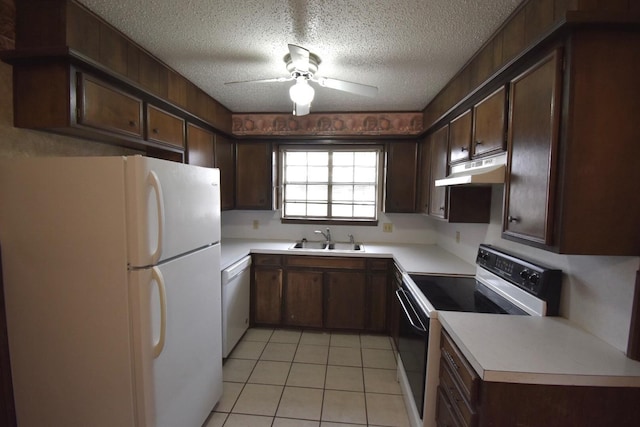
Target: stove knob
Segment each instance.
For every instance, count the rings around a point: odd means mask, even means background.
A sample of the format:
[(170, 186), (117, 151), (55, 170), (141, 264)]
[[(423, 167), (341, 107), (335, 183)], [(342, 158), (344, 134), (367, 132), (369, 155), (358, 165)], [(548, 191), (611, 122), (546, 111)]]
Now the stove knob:
[(529, 277), (529, 281), (533, 284), (535, 284), (539, 281), (540, 277), (537, 273), (532, 273)]
[(520, 272), (519, 276), (526, 281), (527, 279), (528, 281), (531, 277), (531, 274), (528, 269), (527, 271), (526, 269)]

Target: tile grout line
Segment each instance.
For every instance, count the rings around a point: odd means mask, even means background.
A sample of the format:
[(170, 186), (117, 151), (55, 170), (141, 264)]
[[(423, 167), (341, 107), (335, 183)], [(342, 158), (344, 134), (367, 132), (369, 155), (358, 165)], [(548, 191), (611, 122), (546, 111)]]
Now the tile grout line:
[[(302, 345), (303, 335), (306, 330), (302, 329), (295, 343), (292, 359), (288, 361), (289, 365), (288, 369), (275, 411), (270, 424), (273, 427), (276, 423), (277, 414), (283, 400), (285, 390), (295, 362), (295, 356)], [(240, 396), (248, 384), (251, 377), (256, 371), (257, 366), (264, 354), (269, 344), (276, 342), (272, 340), (279, 329), (273, 329), (271, 332), (253, 367), (244, 381), (236, 399), (229, 412), (225, 414), (225, 419), (222, 425), (226, 424), (238, 402)], [(329, 336), (328, 352), (326, 362), (322, 365), (325, 369), (322, 387), (322, 399), (320, 407), (320, 416), (318, 422), (320, 426), (323, 421), (322, 416), (325, 407), (324, 402), (326, 395), (328, 373), (330, 364), (329, 357), (332, 347), (339, 348), (349, 348), (349, 345), (332, 345), (333, 332), (328, 332)], [(369, 424), (369, 417), (366, 397), (367, 393), (366, 387), (362, 334), (358, 332), (357, 337), (360, 362), (361, 383), (363, 392), (366, 427)], [(317, 421), (305, 418), (300, 418), (282, 417), (287, 419), (294, 420)], [(372, 370), (392, 370), (392, 369), (381, 367), (373, 367)], [(394, 396), (392, 393), (376, 392), (371, 393), (376, 394)], [(387, 348), (378, 348), (374, 346), (372, 349), (377, 350), (390, 350)], [(396, 358), (393, 352), (393, 346), (391, 346), (391, 351), (395, 362)], [(300, 388), (317, 389), (318, 388), (313, 386)], [(258, 414), (243, 414), (241, 415), (258, 416)], [(310, 345), (322, 345), (318, 343), (311, 343)], [(334, 365), (339, 367), (344, 365)], [(303, 364), (307, 362), (298, 362)]]

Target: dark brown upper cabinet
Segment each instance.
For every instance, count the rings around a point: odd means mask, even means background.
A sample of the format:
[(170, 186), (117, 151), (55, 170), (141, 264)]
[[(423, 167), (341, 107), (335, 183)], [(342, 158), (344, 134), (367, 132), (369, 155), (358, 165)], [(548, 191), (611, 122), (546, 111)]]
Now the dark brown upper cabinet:
[(552, 107), (559, 101), (561, 86), (561, 50), (556, 50), (516, 78), (511, 83), (512, 98), (510, 107), (508, 179), (506, 186), (506, 195), (503, 226), (505, 234), (545, 245), (552, 244), (552, 232), (554, 209), (554, 196), (557, 159), (557, 145), (559, 134), (559, 110)]
[(430, 186), (429, 195), (430, 193), (429, 215), (442, 219), (447, 219), (447, 214), (448, 198), (447, 187), (435, 187), (435, 181), (446, 177), (448, 172), (448, 154), (449, 126), (445, 125), (429, 136), (429, 141), (431, 148)]
[(229, 138), (218, 133), (215, 138), (215, 167), (220, 169), (221, 195), (221, 210), (233, 210), (235, 206), (235, 143)]
[(419, 144), (419, 158), (418, 189), (417, 211), (420, 213), (427, 214), (429, 213), (430, 177), (430, 161), (431, 157), (430, 142), (428, 138), (424, 138)]
[(451, 121), (449, 125), (450, 132), (449, 141), (449, 163), (453, 164), (470, 160), (470, 153), (472, 133), (472, 111), (468, 110)]
[(478, 103), (473, 106), (473, 123), (472, 156), (474, 158), (494, 154), (504, 151), (506, 147), (506, 137), (505, 133), (506, 119), (506, 94), (505, 87), (503, 86)]
[(417, 182), (418, 158), (418, 145), (417, 141), (395, 141), (387, 144), (386, 151), (387, 156), (386, 171), (385, 202), (385, 212), (390, 213), (412, 213), (416, 211)]
[(273, 210), (273, 159), (272, 144), (267, 142), (245, 142), (244, 141), (236, 143), (236, 188), (235, 209), (260, 210)]
[(558, 42), (559, 47), (537, 61), (531, 57), (530, 68), (511, 81), (509, 136), (510, 158), (504, 210), (503, 237), (559, 253), (591, 255), (640, 255), (640, 199), (637, 195), (640, 181), (640, 168), (636, 165), (640, 154), (637, 121), (640, 103), (637, 95), (640, 91), (640, 61), (634, 60), (640, 47), (640, 32), (608, 28), (579, 28)]
[(187, 144), (186, 157), (187, 163), (194, 165), (211, 168), (215, 167), (215, 157), (214, 153), (215, 147), (215, 136), (212, 132), (188, 122), (187, 127)]

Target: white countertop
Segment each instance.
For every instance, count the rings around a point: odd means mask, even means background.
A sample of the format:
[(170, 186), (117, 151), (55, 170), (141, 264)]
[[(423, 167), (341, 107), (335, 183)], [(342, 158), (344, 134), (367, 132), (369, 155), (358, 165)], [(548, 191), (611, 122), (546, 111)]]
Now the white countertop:
[(453, 339), (480, 377), (485, 381), (542, 384), (610, 386), (640, 386), (640, 363), (626, 357), (622, 352), (564, 319), (557, 317), (516, 316), (472, 313), (448, 312), (440, 311), (438, 318), (443, 327)]
[(364, 243), (365, 252), (335, 251), (291, 250), (287, 249), (295, 242), (291, 241), (271, 240), (236, 239), (223, 239), (221, 247), (221, 270), (226, 268), (250, 253), (266, 253), (290, 255), (313, 255), (367, 257), (380, 257), (393, 258), (404, 271), (411, 273), (424, 273), (450, 275), (474, 275), (476, 267), (435, 245), (375, 243)]

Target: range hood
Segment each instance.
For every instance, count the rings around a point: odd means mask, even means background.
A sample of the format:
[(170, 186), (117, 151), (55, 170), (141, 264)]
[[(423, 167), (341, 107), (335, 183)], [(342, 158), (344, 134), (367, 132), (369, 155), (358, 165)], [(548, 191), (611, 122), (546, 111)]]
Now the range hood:
[(495, 184), (504, 183), (507, 158), (507, 153), (505, 152), (499, 155), (452, 166), (450, 175), (445, 178), (441, 179), (435, 181), (435, 187), (470, 184)]

